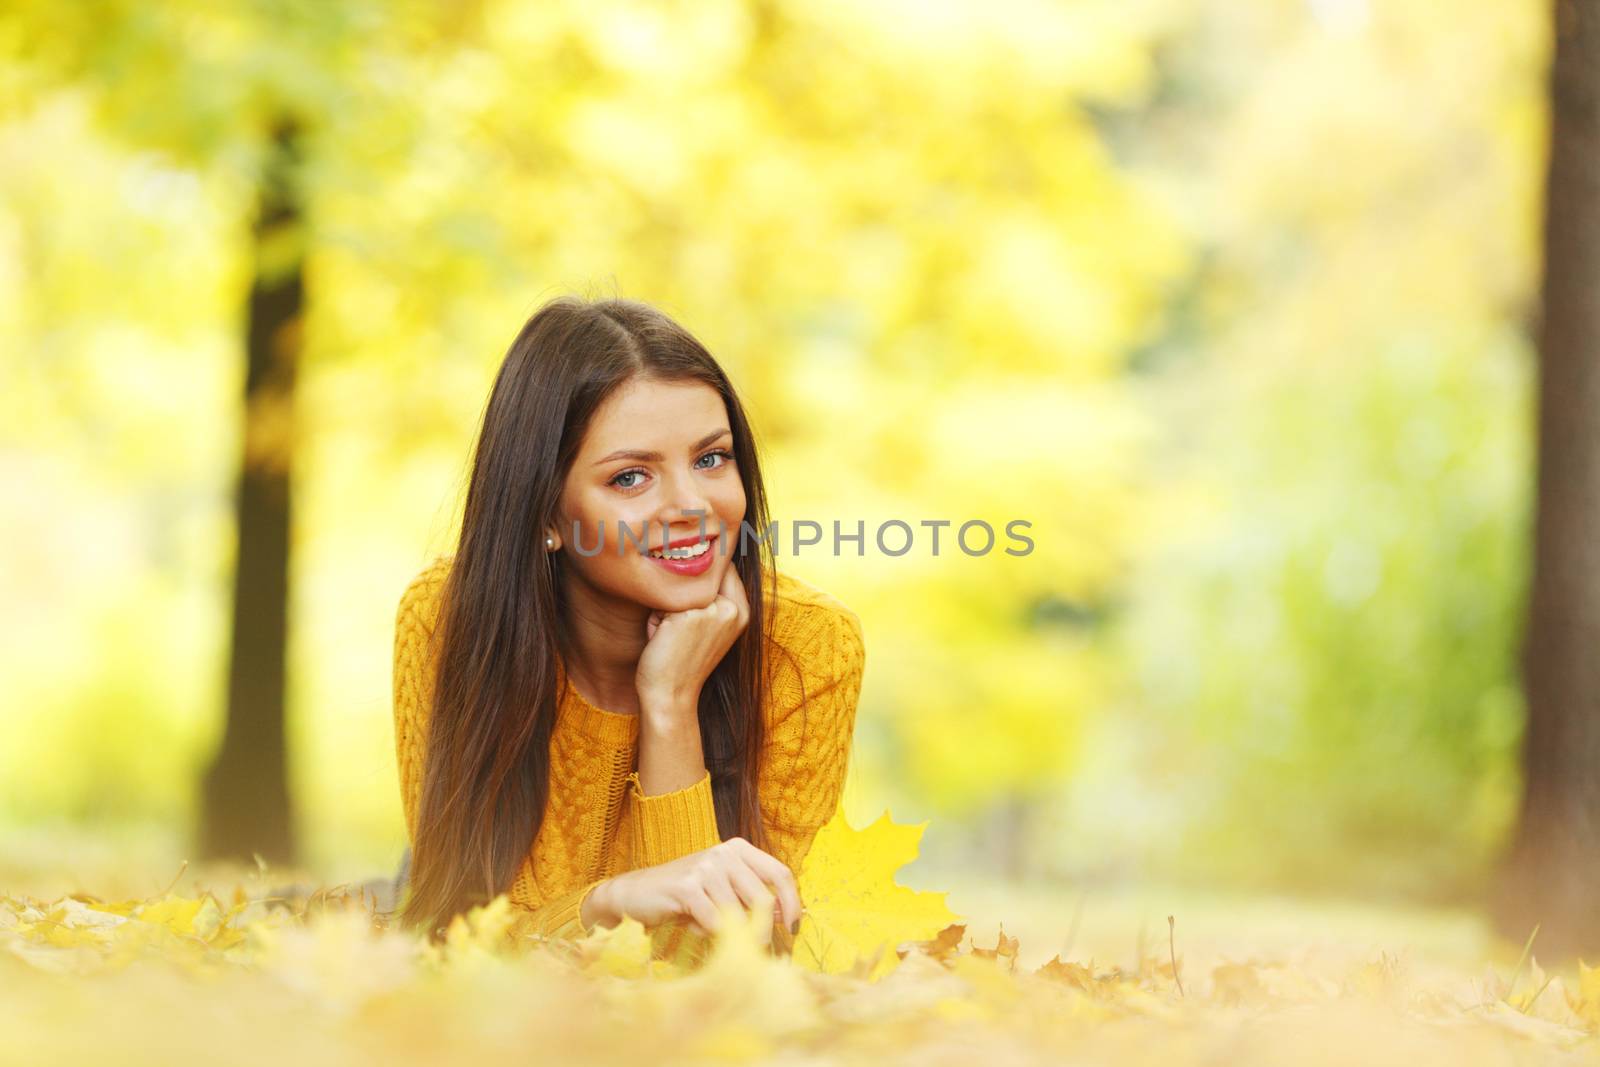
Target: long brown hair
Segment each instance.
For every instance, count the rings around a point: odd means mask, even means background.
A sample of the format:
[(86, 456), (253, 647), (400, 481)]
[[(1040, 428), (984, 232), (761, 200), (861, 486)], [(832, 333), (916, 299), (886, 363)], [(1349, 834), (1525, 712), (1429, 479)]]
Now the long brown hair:
[[(453, 916), (508, 890), (540, 830), (549, 788), (549, 747), (559, 700), (558, 665), (571, 662), (571, 637), (565, 625), (565, 564), (543, 547), (544, 530), (556, 525), (562, 486), (596, 409), (611, 392), (636, 375), (667, 381), (700, 381), (717, 390), (726, 405), (737, 468), (746, 498), (745, 520), (758, 534), (769, 529), (768, 508), (750, 424), (727, 375), (701, 343), (664, 313), (642, 301), (559, 296), (545, 304), (526, 322), (506, 353), (485, 410), (468, 487), (459, 545), (441, 591), (434, 636), (437, 661), (408, 894), (399, 919), (408, 928), (426, 924), (435, 935)], [(702, 687), (697, 714), (721, 838), (740, 836), (765, 849), (756, 782), (766, 685), (763, 570), (775, 577), (769, 541), (755, 536), (750, 552), (741, 526), (732, 557), (751, 609), (747, 627)]]

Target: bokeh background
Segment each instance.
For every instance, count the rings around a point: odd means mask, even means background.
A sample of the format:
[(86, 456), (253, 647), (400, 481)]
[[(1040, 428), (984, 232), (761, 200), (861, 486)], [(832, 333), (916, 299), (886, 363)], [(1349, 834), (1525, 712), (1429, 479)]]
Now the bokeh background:
[[(0, 18), (0, 581), (0, 881), (197, 858), (206, 780), (227, 721), (246, 432), (291, 470), (283, 713), (294, 862), (328, 881), (389, 875), (404, 848), (390, 709), (394, 608), (407, 580), (453, 544), (478, 419), (505, 347), (539, 303), (563, 292), (643, 298), (683, 321), (728, 368), (756, 420), (776, 517), (1032, 522), (1030, 556), (911, 553), (779, 556), (779, 565), (833, 592), (861, 615), (869, 649), (846, 812), (927, 824), (916, 883), (1029, 887), (1070, 907), (1085, 892), (1286, 894), (1448, 909), (1478, 900), (1516, 824), (1524, 708), (1517, 659), (1530, 571), (1535, 299), (1551, 33), (1545, 5), (1525, 0), (1130, 0), (898, 2), (81, 3), (21, 0)], [(269, 345), (295, 372), (271, 403), (245, 404), (252, 291), (299, 292)]]

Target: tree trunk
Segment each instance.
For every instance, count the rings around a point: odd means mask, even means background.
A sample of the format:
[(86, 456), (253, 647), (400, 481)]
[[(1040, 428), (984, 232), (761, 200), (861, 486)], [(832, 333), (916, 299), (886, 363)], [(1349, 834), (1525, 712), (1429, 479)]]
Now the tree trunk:
[(1600, 0), (1555, 0), (1555, 52), (1550, 81), (1552, 119), (1545, 208), (1542, 304), (1538, 333), (1540, 367), (1537, 493), (1533, 575), (1523, 659), (1528, 715), (1523, 757), (1525, 777), (1519, 829), (1497, 886), (1493, 908), (1498, 929), (1518, 942), (1540, 923), (1536, 948), (1548, 960), (1584, 952), (1591, 960), (1600, 954), (1600, 653), (1600, 305)]
[(1029, 797), (1007, 792), (997, 799), (990, 808), (984, 821), (983, 839), (986, 865), (991, 872), (1011, 882), (1023, 881), (1030, 876), (1034, 868), (1032, 822), (1031, 814), (1034, 809)]
[(237, 545), (226, 720), (220, 750), (204, 782), (199, 849), (206, 858), (251, 860), (252, 852), (277, 865), (297, 860), (288, 788), (285, 734), (285, 672), (291, 521), (291, 459), (295, 438), (293, 414), (296, 375), (302, 344), (304, 223), (299, 182), (301, 171), (297, 127), (287, 119), (276, 129), (262, 177), (254, 232), (255, 272), (248, 306), (244, 444), (236, 495)]

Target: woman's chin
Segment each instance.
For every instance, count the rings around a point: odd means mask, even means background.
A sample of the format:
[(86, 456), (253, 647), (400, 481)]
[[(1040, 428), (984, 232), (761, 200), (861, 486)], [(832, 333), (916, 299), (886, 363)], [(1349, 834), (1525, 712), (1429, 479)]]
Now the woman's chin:
[(713, 561), (711, 566), (698, 575), (680, 574), (651, 561), (645, 564), (654, 572), (640, 591), (640, 601), (653, 610), (668, 612), (683, 611), (705, 606), (715, 598), (728, 564), (721, 561)]

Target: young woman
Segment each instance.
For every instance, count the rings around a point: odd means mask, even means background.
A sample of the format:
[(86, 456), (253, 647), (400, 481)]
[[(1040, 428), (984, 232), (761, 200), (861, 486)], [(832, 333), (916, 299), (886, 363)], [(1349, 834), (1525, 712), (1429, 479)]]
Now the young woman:
[(506, 891), (518, 913), (512, 934), (574, 937), (632, 916), (648, 926), (670, 922), (705, 935), (718, 926), (718, 907), (761, 909), (794, 931), (802, 906), (794, 878), (817, 830), (837, 809), (847, 767), (864, 661), (860, 619), (837, 599), (773, 567), (766, 500), (751, 428), (727, 375), (696, 338), (643, 302), (559, 297), (533, 314), (509, 348), (482, 419), (458, 546), (410, 580), (397, 607), (394, 668), (394, 716), (401, 794), (411, 845), (410, 878), (399, 921), (438, 934), (454, 915)]

